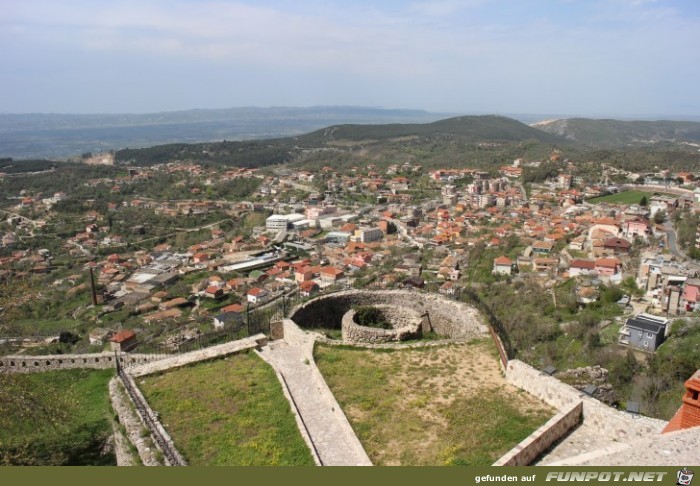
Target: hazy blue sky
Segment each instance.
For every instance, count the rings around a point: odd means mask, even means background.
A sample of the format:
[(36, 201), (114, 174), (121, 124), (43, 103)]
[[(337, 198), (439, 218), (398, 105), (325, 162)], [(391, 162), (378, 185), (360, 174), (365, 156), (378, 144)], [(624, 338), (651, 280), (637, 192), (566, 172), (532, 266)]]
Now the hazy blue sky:
[(0, 0), (0, 112), (120, 113), (245, 106), (361, 105), (468, 113), (555, 113), (595, 115), (700, 115), (700, 0), (440, 0), (436, 1), (346, 0), (209, 1), (205, 0)]

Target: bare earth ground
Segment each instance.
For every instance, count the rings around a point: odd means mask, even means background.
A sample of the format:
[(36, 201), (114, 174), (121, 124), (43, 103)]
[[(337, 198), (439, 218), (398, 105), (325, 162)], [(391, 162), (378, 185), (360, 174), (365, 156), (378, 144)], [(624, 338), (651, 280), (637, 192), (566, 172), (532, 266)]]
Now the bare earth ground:
[(322, 346), (316, 347), (315, 358), (326, 381), (341, 405), (372, 461), (375, 465), (489, 465), (554, 415), (555, 411), (533, 397), (506, 383), (500, 368), (494, 347), (490, 339), (470, 343), (440, 347), (386, 352)]

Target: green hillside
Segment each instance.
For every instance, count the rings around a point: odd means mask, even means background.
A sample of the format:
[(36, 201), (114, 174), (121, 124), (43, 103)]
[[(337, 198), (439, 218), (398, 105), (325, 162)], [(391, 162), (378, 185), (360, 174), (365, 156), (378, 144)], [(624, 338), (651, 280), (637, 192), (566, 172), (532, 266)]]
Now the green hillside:
[(510, 118), (493, 116), (470, 116), (458, 117), (425, 124), (401, 124), (367, 125), (350, 124), (333, 126), (304, 135), (293, 137), (254, 141), (187, 144), (179, 143), (139, 149), (124, 149), (116, 152), (116, 162), (143, 166), (178, 160), (195, 160), (203, 164), (211, 163), (250, 167), (259, 167), (296, 161), (305, 150), (342, 146), (348, 143), (380, 144), (415, 138), (419, 142), (431, 143), (435, 141), (446, 142), (454, 141), (462, 143), (535, 141), (550, 144), (566, 143), (566, 139), (540, 131)]
[(344, 140), (351, 141), (376, 141), (402, 137), (429, 137), (449, 135), (458, 137), (465, 142), (510, 141), (520, 141), (532, 139), (548, 143), (555, 143), (564, 141), (558, 136), (545, 133), (508, 117), (492, 115), (486, 116), (468, 116), (456, 117), (424, 124), (356, 125), (352, 124), (332, 126), (297, 138), (304, 142), (319, 143)]
[(680, 121), (624, 121), (608, 119), (595, 119), (574, 118), (570, 119), (553, 120), (539, 123), (532, 126), (547, 133), (565, 138), (573, 142), (593, 147), (609, 148), (639, 146), (650, 146), (675, 144), (687, 142), (692, 143), (700, 143), (700, 122)]

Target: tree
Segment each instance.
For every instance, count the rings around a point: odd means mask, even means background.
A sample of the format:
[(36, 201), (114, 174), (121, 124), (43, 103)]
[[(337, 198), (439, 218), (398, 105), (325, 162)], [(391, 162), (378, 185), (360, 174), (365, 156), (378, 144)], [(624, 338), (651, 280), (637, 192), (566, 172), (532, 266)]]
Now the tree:
[(640, 201), (639, 204), (640, 206), (644, 207), (648, 206), (648, 200), (646, 196), (643, 196)]
[(656, 224), (662, 224), (665, 220), (667, 215), (665, 210), (658, 210), (654, 215), (653, 219)]

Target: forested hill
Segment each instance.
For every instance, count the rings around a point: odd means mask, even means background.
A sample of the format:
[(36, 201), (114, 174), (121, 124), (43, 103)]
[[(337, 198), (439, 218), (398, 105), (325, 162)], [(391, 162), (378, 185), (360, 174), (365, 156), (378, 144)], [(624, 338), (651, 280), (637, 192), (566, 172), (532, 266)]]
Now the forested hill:
[(421, 137), (444, 136), (452, 136), (457, 137), (463, 142), (515, 141), (536, 140), (547, 143), (555, 143), (564, 141), (561, 137), (538, 130), (511, 118), (493, 115), (485, 116), (461, 116), (423, 124), (356, 125), (350, 124), (333, 126), (298, 137), (299, 141), (317, 143), (344, 141), (372, 141), (415, 136)]
[(665, 144), (700, 143), (700, 122), (686, 121), (625, 121), (606, 119), (573, 118), (544, 121), (531, 125), (547, 133), (563, 137), (571, 141), (591, 147), (606, 148), (641, 147)]
[(437, 139), (457, 140), (462, 143), (537, 141), (550, 144), (567, 143), (566, 139), (540, 131), (510, 118), (498, 116), (464, 116), (423, 124), (398, 124), (366, 125), (350, 124), (333, 126), (300, 136), (265, 140), (238, 142), (222, 142), (191, 144), (170, 144), (141, 149), (124, 149), (116, 152), (116, 162), (138, 165), (150, 165), (176, 160), (195, 160), (202, 162), (222, 163), (245, 167), (260, 167), (293, 161), (303, 150), (342, 146), (350, 143), (379, 144), (407, 138), (429, 141)]

